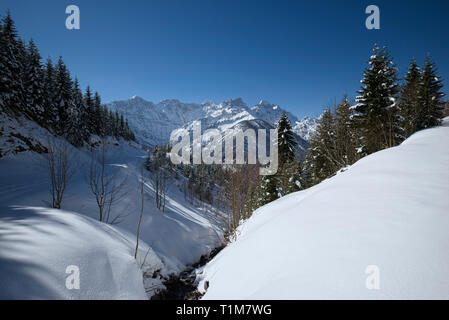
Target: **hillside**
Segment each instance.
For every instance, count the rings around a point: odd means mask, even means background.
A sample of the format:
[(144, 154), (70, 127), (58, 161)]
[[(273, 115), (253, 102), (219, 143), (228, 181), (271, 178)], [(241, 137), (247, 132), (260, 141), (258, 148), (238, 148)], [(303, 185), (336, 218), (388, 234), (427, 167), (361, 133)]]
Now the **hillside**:
[[(397, 147), (381, 151), (364, 158), (345, 171), (312, 188), (286, 196), (257, 210), (251, 218), (240, 226), (238, 239), (218, 254), (199, 274), (201, 278), (199, 289), (203, 291), (208, 286), (204, 299), (449, 299), (449, 280), (446, 273), (449, 268), (449, 169), (449, 117), (442, 126), (421, 131), (412, 136)], [(369, 290), (365, 283), (372, 281), (373, 270), (378, 271), (378, 290)]]
[[(146, 172), (145, 201), (140, 237), (140, 249), (138, 259), (134, 261), (135, 238), (140, 210), (140, 192), (141, 166), (147, 153), (136, 144), (122, 140), (109, 139), (106, 157), (106, 171), (117, 171), (117, 180), (126, 179), (124, 190), (125, 197), (112, 208), (111, 217), (121, 216), (120, 223), (113, 226), (98, 222), (98, 210), (87, 180), (90, 162), (90, 153), (87, 146), (78, 149), (70, 146), (71, 158), (77, 170), (69, 184), (63, 202), (62, 210), (45, 209), (50, 199), (50, 182), (43, 155), (36, 152), (37, 147), (44, 149), (47, 143), (48, 132), (31, 121), (21, 118), (13, 120), (6, 118), (2, 143), (3, 156), (0, 160), (0, 239), (0, 297), (19, 299), (38, 298), (63, 299), (69, 298), (88, 299), (126, 299), (146, 298), (142, 294), (144, 287), (150, 297), (158, 289), (163, 288), (162, 281), (171, 274), (177, 274), (222, 244), (225, 220), (219, 211), (205, 204), (192, 204), (185, 200), (182, 190), (182, 176), (172, 182), (168, 190), (165, 213), (155, 208), (153, 189)], [(62, 281), (66, 278), (65, 267), (72, 264), (81, 266), (81, 291), (67, 292)], [(142, 287), (142, 272), (147, 274)], [(10, 139), (10, 133), (22, 139)], [(24, 141), (31, 141), (29, 148)]]

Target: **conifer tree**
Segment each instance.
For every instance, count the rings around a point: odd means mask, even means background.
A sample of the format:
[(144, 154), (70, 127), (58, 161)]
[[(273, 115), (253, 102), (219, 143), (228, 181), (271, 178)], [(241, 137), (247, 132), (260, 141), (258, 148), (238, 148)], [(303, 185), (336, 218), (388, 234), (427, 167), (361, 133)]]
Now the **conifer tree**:
[(61, 57), (60, 57), (57, 64), (56, 71), (56, 94), (55, 99), (58, 115), (58, 124), (56, 132), (59, 135), (64, 135), (66, 127), (69, 114), (69, 110), (73, 107), (73, 92), (72, 90), (73, 86), (69, 71), (68, 70)]
[(405, 77), (405, 83), (402, 88), (400, 95), (399, 104), (399, 112), (401, 116), (402, 126), (404, 130), (404, 138), (406, 138), (417, 130), (417, 126), (419, 107), (420, 102), (419, 99), (419, 92), (421, 77), (421, 72), (419, 67), (414, 58), (411, 63), (408, 71)]
[(334, 119), (335, 125), (335, 152), (334, 157), (337, 163), (342, 167), (351, 165), (360, 158), (359, 157), (356, 151), (356, 144), (358, 139), (358, 135), (352, 121), (353, 112), (347, 94), (342, 99), (341, 103), (336, 106)]
[(256, 191), (258, 195), (257, 208), (276, 200), (279, 198), (278, 190), (277, 187), (278, 183), (277, 179), (275, 175), (270, 175), (272, 176), (267, 176), (262, 179), (262, 183), (260, 185), (257, 191)]
[(396, 103), (396, 96), (398, 92), (397, 75), (397, 69), (394, 65), (386, 49), (381, 50), (375, 45), (374, 54), (370, 57), (369, 66), (365, 71), (361, 82), (363, 86), (359, 92), (360, 96), (357, 99), (356, 112), (354, 119), (361, 131), (362, 147), (365, 154), (373, 153), (396, 144), (399, 125)]
[(80, 146), (82, 143), (82, 141), (87, 141), (90, 135), (88, 129), (88, 114), (87, 109), (82, 92), (80, 88), (78, 79), (76, 77), (73, 86), (73, 102), (78, 114), (78, 136), (77, 141), (78, 139)]
[(278, 122), (278, 144), (279, 164), (281, 165), (286, 162), (291, 161), (295, 159), (295, 150), (297, 143), (295, 140), (291, 124), (285, 112), (284, 111)]
[(102, 117), (102, 111), (101, 98), (98, 92), (95, 92), (94, 99), (94, 113), (95, 129), (94, 131), (98, 136), (103, 137), (105, 136), (104, 119)]
[(303, 164), (303, 169), (302, 182), (305, 187), (310, 187), (332, 176), (344, 165), (338, 157), (337, 146), (337, 140), (335, 126), (335, 119), (330, 109), (328, 107), (322, 115), (320, 124), (318, 126), (315, 134), (310, 141), (310, 147), (307, 153), (306, 158)]
[(23, 85), (24, 92), (23, 96), (24, 104), (24, 113), (42, 125), (44, 122), (44, 103), (43, 72), (41, 62), (41, 57), (32, 39), (30, 40), (26, 51), (25, 60), (23, 64), (24, 70), (23, 74), (24, 78)]
[(94, 101), (92, 95), (90, 86), (88, 86), (85, 93), (84, 97), (84, 101), (87, 112), (87, 120), (88, 118), (87, 125), (89, 135), (94, 134), (96, 134), (95, 110)]
[(53, 65), (52, 60), (48, 57), (43, 73), (43, 95), (44, 117), (44, 126), (56, 133), (57, 124), (59, 120), (56, 103), (55, 104), (56, 90), (56, 72)]
[(443, 86), (441, 78), (437, 74), (437, 70), (429, 55), (423, 68), (419, 92), (419, 107), (417, 123), (417, 130), (423, 129), (439, 125), (443, 115), (443, 101), (444, 93), (440, 92)]
[(2, 20), (0, 36), (0, 104), (3, 109), (11, 113), (20, 114), (22, 86), (22, 66), (21, 64), (19, 44), (17, 37), (17, 31), (14, 22), (11, 17), (9, 10), (7, 14)]

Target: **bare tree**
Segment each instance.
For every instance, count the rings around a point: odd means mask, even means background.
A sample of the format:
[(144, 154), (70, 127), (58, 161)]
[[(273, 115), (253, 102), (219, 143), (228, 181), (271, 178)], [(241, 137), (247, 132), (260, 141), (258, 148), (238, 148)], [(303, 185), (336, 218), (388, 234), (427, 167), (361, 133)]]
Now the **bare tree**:
[(144, 200), (145, 195), (144, 188), (145, 183), (144, 170), (144, 166), (142, 166), (141, 172), (139, 194), (140, 192), (140, 212), (137, 229), (136, 238), (136, 247), (134, 257), (136, 260), (137, 258), (139, 244), (139, 240), (141, 224), (143, 215), (144, 207)]
[(167, 192), (171, 181), (173, 177), (173, 167), (170, 161), (167, 157), (168, 147), (155, 147), (152, 152), (149, 153), (145, 165), (150, 174), (151, 179), (149, 181), (153, 188), (155, 193), (155, 201), (157, 209), (158, 209), (164, 212), (165, 211), (166, 201)]
[(50, 179), (51, 204), (52, 208), (61, 209), (63, 198), (68, 185), (75, 171), (73, 155), (69, 145), (66, 141), (60, 140), (50, 136), (47, 140), (48, 147), (47, 148), (48, 152), (44, 155)]
[(111, 217), (111, 212), (114, 205), (125, 197), (127, 193), (124, 189), (126, 183), (127, 177), (119, 179), (118, 174), (118, 169), (106, 168), (106, 142), (103, 138), (98, 151), (92, 147), (91, 154), (91, 159), (90, 168), (88, 176), (88, 181), (91, 191), (95, 197), (96, 203), (99, 210), (99, 221), (112, 224), (119, 224), (126, 215), (122, 213), (115, 216), (116, 217)]
[(246, 164), (244, 165), (236, 165), (230, 168), (228, 171), (224, 189), (225, 195), (230, 211), (228, 222), (228, 232), (230, 237), (235, 236), (235, 232), (241, 221), (249, 218), (252, 214), (254, 208), (253, 204), (256, 194), (256, 189), (260, 181), (259, 170), (259, 165), (252, 165)]

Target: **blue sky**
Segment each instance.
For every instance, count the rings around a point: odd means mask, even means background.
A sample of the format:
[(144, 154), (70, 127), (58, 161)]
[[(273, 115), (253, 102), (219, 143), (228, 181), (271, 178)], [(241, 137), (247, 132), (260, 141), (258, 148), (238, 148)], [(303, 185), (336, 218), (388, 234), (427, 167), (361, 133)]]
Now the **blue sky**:
[[(431, 54), (445, 83), (449, 88), (449, 1), (421, 1), (364, 1), (356, 0), (334, 1), (316, 1), (196, 0), (129, 0), (125, 1), (87, 0), (0, 0), (0, 11), (2, 16), (9, 7), (20, 33), (25, 39), (34, 38), (43, 57), (51, 56), (55, 60), (61, 54), (73, 73), (79, 78), (83, 88), (89, 84), (102, 95), (104, 101), (123, 99), (136, 95), (155, 102), (168, 98), (176, 98), (185, 102), (220, 101), (241, 96), (250, 105), (264, 99), (279, 105), (300, 117), (318, 115), (323, 108), (348, 93), (350, 97), (355, 97), (362, 74), (374, 43), (387, 46), (403, 76), (413, 56), (422, 64), (427, 53)], [(65, 29), (65, 7), (71, 4), (79, 5), (81, 13), (81, 30), (70, 30)], [(379, 5), (381, 12), (381, 30), (366, 30), (365, 25), (365, 8), (371, 4)]]

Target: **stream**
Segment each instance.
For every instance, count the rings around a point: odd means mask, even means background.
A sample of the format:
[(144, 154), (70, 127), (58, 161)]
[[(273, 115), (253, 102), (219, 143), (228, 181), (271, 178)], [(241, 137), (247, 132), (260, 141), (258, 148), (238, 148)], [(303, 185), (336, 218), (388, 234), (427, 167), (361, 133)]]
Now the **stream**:
[(212, 250), (210, 254), (206, 256), (202, 256), (199, 261), (187, 268), (178, 275), (170, 275), (169, 279), (162, 281), (166, 289), (160, 291), (156, 294), (152, 296), (150, 300), (199, 300), (203, 295), (198, 291), (195, 283), (196, 279), (196, 270), (202, 267), (214, 258), (225, 246), (223, 245)]

